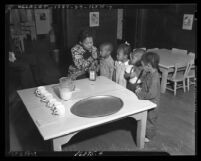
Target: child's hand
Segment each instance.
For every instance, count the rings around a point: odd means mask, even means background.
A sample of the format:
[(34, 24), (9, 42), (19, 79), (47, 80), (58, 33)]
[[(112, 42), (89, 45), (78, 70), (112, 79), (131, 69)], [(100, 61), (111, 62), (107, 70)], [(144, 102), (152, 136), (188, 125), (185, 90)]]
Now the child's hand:
[(136, 77), (136, 73), (134, 72), (133, 71), (130, 75), (130, 78), (132, 78)]
[(125, 72), (124, 76), (127, 80), (128, 79), (130, 78), (130, 74), (126, 72)]
[(141, 90), (140, 86), (139, 88), (138, 86), (135, 91), (136, 94), (138, 95)]

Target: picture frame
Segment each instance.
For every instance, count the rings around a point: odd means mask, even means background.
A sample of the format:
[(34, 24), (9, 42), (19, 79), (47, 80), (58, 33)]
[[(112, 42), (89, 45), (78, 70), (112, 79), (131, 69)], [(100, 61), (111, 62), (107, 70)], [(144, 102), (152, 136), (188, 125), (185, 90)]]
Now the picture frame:
[(40, 15), (40, 19), (41, 21), (45, 21), (46, 19), (46, 14), (45, 13), (41, 13)]
[(194, 15), (192, 14), (184, 14), (183, 21), (183, 25), (182, 29), (185, 30), (192, 30)]
[(94, 27), (99, 26), (99, 12), (90, 12), (89, 15), (89, 25), (90, 27)]

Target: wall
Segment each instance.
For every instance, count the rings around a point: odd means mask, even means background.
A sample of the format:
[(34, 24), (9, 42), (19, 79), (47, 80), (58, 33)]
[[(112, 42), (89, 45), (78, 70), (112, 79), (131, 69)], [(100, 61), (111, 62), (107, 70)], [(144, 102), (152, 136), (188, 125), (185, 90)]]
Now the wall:
[[(114, 10), (108, 10), (102, 9), (100, 10), (92, 10), (95, 11), (99, 11), (99, 27), (92, 27), (92, 29), (95, 35), (94, 42), (97, 47), (103, 42), (105, 41), (109, 41), (114, 44), (115, 49), (116, 48), (117, 28), (117, 10), (113, 9)], [(89, 27), (89, 12), (93, 12), (90, 10), (67, 10), (67, 44), (68, 48), (70, 48), (78, 42), (78, 36), (81, 30), (87, 27)]]
[(123, 32), (123, 39), (131, 42), (132, 46), (136, 47), (140, 47), (144, 46), (148, 48), (152, 48), (156, 47), (161, 48), (177, 48), (186, 49), (189, 51), (195, 52), (196, 48), (196, 25), (197, 21), (194, 21), (192, 30), (182, 30), (183, 16), (185, 14), (194, 14), (196, 7), (195, 5), (164, 5), (166, 6), (140, 9), (124, 9)]
[[(52, 21), (51, 18), (52, 18), (51, 15), (51, 11), (48, 9), (36, 9), (34, 10), (35, 16), (36, 26), (36, 30), (38, 35), (43, 34), (48, 34), (50, 30), (50, 25)], [(45, 14), (45, 19), (43, 20), (41, 20), (40, 16), (42, 15), (40, 14)]]
[(195, 10), (195, 6), (191, 5), (176, 5), (172, 6), (167, 7), (169, 8), (163, 9), (155, 9), (153, 10), (149, 9), (147, 10), (145, 15), (144, 16), (144, 25), (146, 26), (144, 30), (144, 37), (143, 37), (145, 45), (149, 48), (153, 47), (166, 48), (178, 48), (185, 49), (189, 51), (195, 52), (196, 48), (196, 21), (193, 22), (193, 26), (192, 30), (184, 30), (182, 29), (183, 19), (184, 14), (194, 14)]
[(123, 37), (122, 38), (123, 26), (123, 9), (118, 9), (117, 12), (117, 39), (122, 39)]

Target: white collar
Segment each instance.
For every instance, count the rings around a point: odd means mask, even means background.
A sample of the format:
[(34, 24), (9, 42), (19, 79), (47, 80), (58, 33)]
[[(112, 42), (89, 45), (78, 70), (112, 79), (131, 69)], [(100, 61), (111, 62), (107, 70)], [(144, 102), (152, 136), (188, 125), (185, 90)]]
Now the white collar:
[(126, 65), (129, 65), (129, 60), (123, 63)]

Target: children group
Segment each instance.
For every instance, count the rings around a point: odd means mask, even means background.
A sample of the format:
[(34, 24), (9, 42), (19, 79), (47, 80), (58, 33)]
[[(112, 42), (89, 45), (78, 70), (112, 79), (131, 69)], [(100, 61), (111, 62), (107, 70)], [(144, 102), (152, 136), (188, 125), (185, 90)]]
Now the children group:
[(93, 36), (88, 32), (83, 32), (79, 40), (79, 43), (74, 46), (71, 50), (73, 60), (74, 64), (69, 67), (69, 74), (76, 74), (78, 79), (86, 78), (86, 74), (91, 68), (95, 68), (100, 75), (112, 80), (135, 93), (139, 99), (149, 100), (157, 104), (157, 108), (148, 111), (147, 121), (146, 138), (145, 142), (154, 137), (156, 133), (156, 128), (159, 104), (160, 100), (160, 88), (159, 65), (160, 58), (157, 53), (151, 52), (147, 52), (143, 49), (139, 48), (135, 49), (132, 49), (129, 43), (126, 42), (119, 45), (116, 51), (116, 60), (113, 60), (111, 55), (114, 51), (112, 43), (108, 42), (103, 42), (99, 47), (99, 51), (93, 44)]

